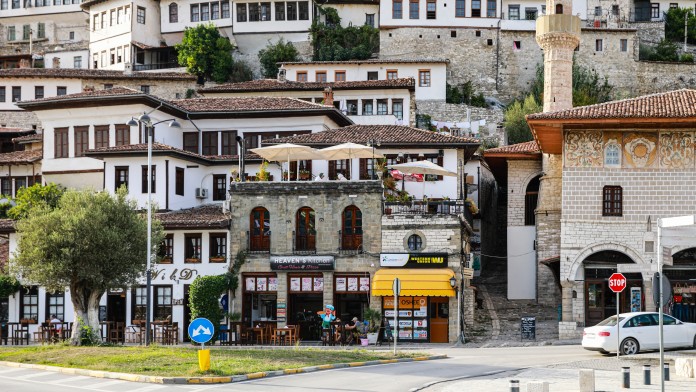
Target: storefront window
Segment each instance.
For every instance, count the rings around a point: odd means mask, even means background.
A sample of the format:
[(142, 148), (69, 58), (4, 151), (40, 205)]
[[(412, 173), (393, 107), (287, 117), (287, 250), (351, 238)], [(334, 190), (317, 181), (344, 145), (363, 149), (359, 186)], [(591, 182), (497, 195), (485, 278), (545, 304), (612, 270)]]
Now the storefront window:
[[(398, 322), (399, 326), (398, 335), (398, 339), (420, 341), (429, 341), (429, 325), (428, 302), (428, 297), (398, 297), (399, 302), (398, 307)], [(383, 308), (383, 315), (388, 321), (391, 327), (394, 328), (394, 316), (395, 314), (393, 297), (383, 297), (382, 310)]]
[(334, 277), (334, 305), (336, 308), (336, 316), (342, 320), (350, 320), (354, 317), (358, 317), (361, 321), (364, 319), (363, 314), (363, 310), (369, 306), (370, 274), (366, 272), (365, 273), (352, 275), (339, 275)]
[(316, 313), (323, 310), (323, 301), (324, 279), (322, 274), (294, 274), (288, 276), (288, 291), (287, 316), (288, 324), (300, 326), (300, 338), (303, 340), (319, 340), (320, 336), (320, 321)]
[(275, 274), (249, 275), (245, 274), (243, 277), (243, 288), (242, 321), (256, 325), (260, 322), (273, 321), (283, 321), (279, 319), (285, 318), (285, 307), (282, 308), (282, 312), (278, 312), (277, 299), (278, 279)]

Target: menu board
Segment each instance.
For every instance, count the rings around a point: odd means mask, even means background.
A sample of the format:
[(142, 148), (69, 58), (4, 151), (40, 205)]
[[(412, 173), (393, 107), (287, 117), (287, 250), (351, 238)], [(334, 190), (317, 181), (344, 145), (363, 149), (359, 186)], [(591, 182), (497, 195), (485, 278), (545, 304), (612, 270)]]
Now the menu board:
[[(427, 341), (429, 337), (428, 330), (428, 301), (427, 297), (399, 297), (398, 314), (398, 319), (399, 337), (407, 340), (422, 341)], [(383, 315), (388, 321), (390, 326), (394, 327), (394, 316), (396, 312), (394, 309), (394, 297), (383, 297)]]
[(257, 291), (266, 291), (267, 289), (267, 278), (265, 277), (258, 277), (256, 283)]
[(346, 291), (358, 291), (358, 278), (353, 277), (349, 277), (348, 280), (348, 290)]
[(323, 291), (324, 285), (323, 277), (315, 277), (314, 280), (314, 291)]
[(359, 280), (359, 291), (369, 291), (369, 277), (360, 277)]
[(277, 277), (269, 277), (268, 280), (268, 291), (277, 291), (277, 287), (278, 283)]
[(336, 291), (346, 291), (346, 277), (337, 277), (336, 280)]
[(247, 291), (255, 291), (256, 285), (255, 287), (255, 283), (256, 279), (253, 277), (247, 277), (245, 280), (245, 286)]
[(312, 291), (312, 278), (310, 277), (303, 277), (301, 278), (302, 284), (301, 291)]
[(290, 278), (290, 290), (293, 291), (301, 291), (301, 283), (300, 278), (295, 277), (291, 277), (293, 278)]

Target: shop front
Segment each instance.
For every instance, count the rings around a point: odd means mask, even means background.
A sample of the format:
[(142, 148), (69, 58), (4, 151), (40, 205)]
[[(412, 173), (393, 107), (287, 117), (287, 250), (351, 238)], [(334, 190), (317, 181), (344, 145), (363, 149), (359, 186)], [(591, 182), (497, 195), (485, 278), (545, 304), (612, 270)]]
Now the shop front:
[(666, 312), (678, 319), (687, 322), (696, 323), (696, 248), (690, 248), (677, 252), (672, 257), (672, 265), (664, 265), (664, 271), (665, 275), (669, 280), (672, 286), (673, 298), (672, 302), (667, 307)]
[(242, 320), (247, 326), (255, 326), (262, 322), (277, 322), (277, 301), (278, 279), (275, 273), (259, 273), (255, 274), (243, 274)]
[[(455, 272), (447, 267), (447, 254), (434, 253), (430, 254), (381, 254), (380, 262), (381, 269), (375, 273), (372, 283), (372, 296), (382, 296), (382, 316), (387, 319), (393, 329), (398, 323), (398, 336), (400, 340), (418, 342), (445, 343), (449, 341), (450, 330), (450, 321), (455, 320), (456, 316), (451, 314), (451, 308), (456, 309), (455, 291), (456, 283)], [(395, 308), (392, 284), (397, 277), (400, 281), (401, 291)]]

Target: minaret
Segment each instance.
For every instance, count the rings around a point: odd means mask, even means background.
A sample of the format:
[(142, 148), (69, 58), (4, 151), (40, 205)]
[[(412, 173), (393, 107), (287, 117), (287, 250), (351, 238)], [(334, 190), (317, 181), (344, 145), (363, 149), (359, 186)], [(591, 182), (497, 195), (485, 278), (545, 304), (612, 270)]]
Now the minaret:
[(539, 17), (536, 21), (536, 40), (543, 50), (544, 54), (544, 88), (543, 111), (548, 112), (572, 108), (572, 65), (574, 49), (580, 44), (580, 18), (572, 15), (572, 0), (546, 0), (546, 15)]

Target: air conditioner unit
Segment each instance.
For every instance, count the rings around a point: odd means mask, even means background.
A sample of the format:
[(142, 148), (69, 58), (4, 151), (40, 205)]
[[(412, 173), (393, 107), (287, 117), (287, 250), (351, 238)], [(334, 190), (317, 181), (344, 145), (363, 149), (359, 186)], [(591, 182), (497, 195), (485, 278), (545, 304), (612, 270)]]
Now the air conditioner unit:
[(198, 198), (204, 199), (208, 197), (208, 190), (205, 188), (196, 188), (195, 193), (195, 197)]

